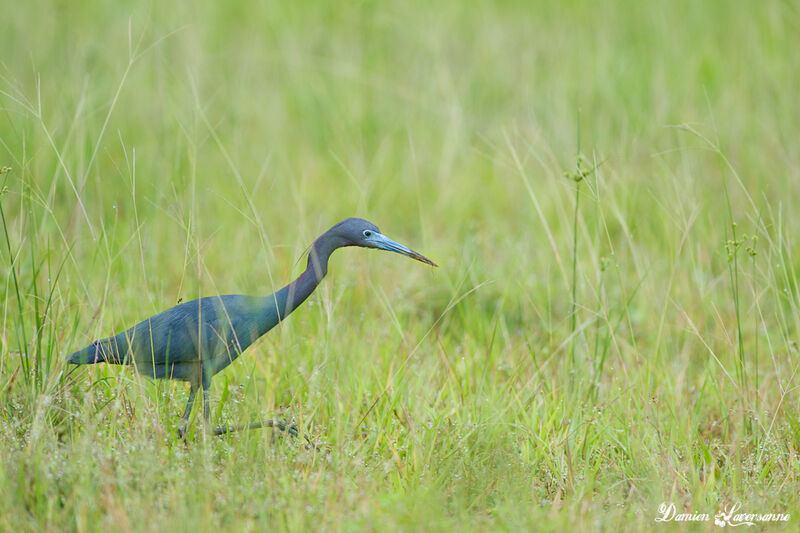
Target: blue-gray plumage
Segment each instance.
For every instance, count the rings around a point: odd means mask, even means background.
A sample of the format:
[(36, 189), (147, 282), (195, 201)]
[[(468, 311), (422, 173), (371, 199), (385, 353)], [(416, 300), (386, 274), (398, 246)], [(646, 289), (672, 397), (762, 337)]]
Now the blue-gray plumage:
[(328, 260), (332, 252), (340, 247), (353, 246), (376, 248), (399, 253), (434, 266), (434, 262), (382, 235), (375, 225), (363, 219), (349, 218), (332, 227), (315, 241), (309, 251), (307, 268), (296, 280), (269, 296), (226, 295), (205, 297), (178, 305), (154, 316), (117, 335), (96, 341), (86, 348), (69, 355), (68, 362), (74, 364), (90, 364), (102, 362), (133, 365), (140, 374), (159, 379), (176, 379), (189, 382), (191, 386), (189, 398), (179, 429), (179, 436), (184, 434), (198, 388), (202, 388), (204, 395), (204, 418), (209, 418), (208, 393), (212, 377), (225, 368), (256, 340), (277, 325), (306, 300), (327, 273)]

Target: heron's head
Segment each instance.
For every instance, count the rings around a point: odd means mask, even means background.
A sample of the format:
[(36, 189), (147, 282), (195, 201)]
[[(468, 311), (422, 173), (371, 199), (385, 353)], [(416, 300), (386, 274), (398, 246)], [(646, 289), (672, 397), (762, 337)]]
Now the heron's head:
[(338, 236), (342, 241), (342, 246), (357, 246), (369, 248), (375, 248), (401, 254), (435, 267), (437, 265), (429, 259), (405, 246), (398, 243), (382, 234), (376, 225), (368, 221), (357, 218), (349, 218), (334, 226), (331, 231), (335, 231)]

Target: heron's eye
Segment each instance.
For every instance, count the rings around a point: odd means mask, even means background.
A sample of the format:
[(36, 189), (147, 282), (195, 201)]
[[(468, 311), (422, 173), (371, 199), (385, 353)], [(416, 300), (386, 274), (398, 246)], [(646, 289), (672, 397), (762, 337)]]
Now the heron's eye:
[(372, 236), (372, 231), (368, 230), (364, 230), (363, 233), (364, 237), (368, 237)]

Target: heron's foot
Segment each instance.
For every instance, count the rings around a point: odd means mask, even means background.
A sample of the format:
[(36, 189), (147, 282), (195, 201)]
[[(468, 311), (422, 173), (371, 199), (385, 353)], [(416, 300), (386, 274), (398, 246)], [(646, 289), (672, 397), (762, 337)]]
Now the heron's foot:
[(299, 436), (299, 431), (297, 427), (294, 423), (287, 424), (286, 422), (280, 421), (275, 421), (275, 427), (287, 433), (292, 437), (295, 438)]
[[(299, 437), (300, 433), (298, 427), (293, 423), (288, 423), (278, 420), (272, 421), (273, 426), (285, 432), (293, 438)], [(320, 449), (305, 433), (303, 436), (307, 443), (304, 447), (308, 450), (320, 451)]]
[(295, 438), (299, 436), (299, 428), (293, 423), (289, 423), (279, 420), (268, 419), (266, 420), (247, 424), (232, 426), (227, 426), (212, 428), (212, 433), (217, 436), (244, 430), (250, 430), (268, 427), (276, 428), (289, 434), (290, 436)]

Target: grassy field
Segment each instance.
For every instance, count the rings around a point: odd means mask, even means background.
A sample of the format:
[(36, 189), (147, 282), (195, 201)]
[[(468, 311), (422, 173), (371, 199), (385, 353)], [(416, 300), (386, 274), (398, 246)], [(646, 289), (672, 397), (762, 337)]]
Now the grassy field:
[[(0, 29), (0, 207), (0, 531), (209, 531), (320, 530), (330, 531), (647, 530), (714, 529), (713, 513), (739, 503), (742, 513), (790, 513), (790, 521), (763, 526), (770, 531), (797, 527), (800, 520), (800, 210), (800, 53), (800, 13), (795, 3), (665, 2), (342, 2), (30, 2), (3, 5)], [(305, 249), (321, 232), (347, 216), (361, 216), (441, 265), (435, 270), (397, 256), (354, 248), (334, 253), (328, 277), (307, 303), (215, 379), (211, 393), (214, 424), (274, 417), (292, 420), (323, 449), (317, 453), (269, 429), (213, 438), (202, 432), (197, 408), (187, 444), (174, 435), (189, 387), (140, 378), (127, 368), (97, 365), (68, 372), (65, 355), (182, 301), (222, 293), (269, 294), (303, 271)], [(713, 517), (702, 523), (655, 523), (661, 503)]]

